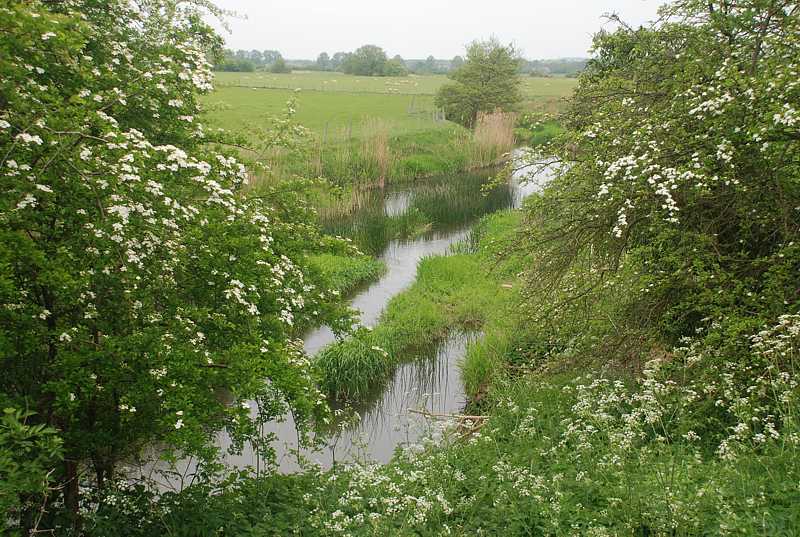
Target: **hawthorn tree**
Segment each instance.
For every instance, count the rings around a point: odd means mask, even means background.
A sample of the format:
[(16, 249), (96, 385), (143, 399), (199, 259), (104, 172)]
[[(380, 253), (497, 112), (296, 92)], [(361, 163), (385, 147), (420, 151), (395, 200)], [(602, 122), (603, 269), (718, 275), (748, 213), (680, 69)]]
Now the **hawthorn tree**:
[[(52, 470), (60, 498), (69, 511), (78, 512), (80, 483), (102, 487), (114, 478), (118, 464), (155, 442), (177, 453), (215, 460), (214, 433), (225, 428), (237, 443), (258, 438), (258, 425), (291, 411), (302, 426), (325, 405), (294, 329), (298, 325), (341, 320), (337, 299), (308, 279), (305, 255), (326, 246), (305, 209), (277, 210), (268, 196), (244, 196), (248, 170), (200, 122), (198, 94), (211, 90), (212, 74), (206, 56), (220, 48), (221, 40), (204, 21), (204, 13), (217, 11), (205, 1), (74, 0), (69, 2), (2, 0), (0, 6), (0, 225), (0, 368), (0, 406), (36, 412), (32, 419), (57, 431), (63, 442), (64, 463)], [(252, 416), (247, 401), (256, 401), (259, 411)]]
[[(595, 40), (595, 55), (582, 76), (567, 116), (568, 134), (550, 149), (566, 167), (541, 199), (536, 199), (530, 237), (542, 252), (530, 282), (534, 288), (565, 293), (566, 299), (554, 303), (576, 306), (608, 290), (616, 274), (626, 274), (626, 285), (635, 286), (630, 293), (615, 292), (624, 299), (616, 326), (656, 332), (670, 346), (715, 322), (732, 326), (744, 334), (800, 309), (797, 279), (800, 268), (800, 6), (789, 0), (679, 1), (662, 8), (660, 22), (649, 28), (631, 28), (623, 24), (618, 31), (600, 33)], [(587, 275), (580, 285), (562, 276), (571, 269)]]

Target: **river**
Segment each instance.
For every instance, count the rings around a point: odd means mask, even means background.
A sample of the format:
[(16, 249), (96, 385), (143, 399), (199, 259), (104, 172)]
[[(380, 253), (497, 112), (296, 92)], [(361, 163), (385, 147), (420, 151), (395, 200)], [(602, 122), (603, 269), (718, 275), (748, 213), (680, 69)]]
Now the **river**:
[[(353, 215), (324, 223), (329, 231), (354, 238), (361, 249), (377, 255), (386, 264), (387, 270), (379, 280), (366, 287), (351, 298), (351, 306), (359, 312), (362, 326), (374, 326), (391, 299), (415, 282), (418, 262), (426, 256), (447, 255), (454, 245), (469, 238), (470, 229), (482, 216), (504, 209), (519, 207), (526, 196), (538, 189), (544, 177), (538, 177), (537, 181), (520, 183), (521, 171), (508, 182), (484, 192), (481, 188), (492, 178), (489, 172), (421, 182), (417, 184), (374, 191)], [(400, 364), (391, 380), (367, 403), (357, 409), (361, 419), (326, 438), (319, 450), (298, 449), (297, 436), (291, 415), (283, 422), (269, 424), (264, 433), (274, 434), (279, 472), (287, 473), (299, 470), (298, 455), (326, 469), (336, 463), (363, 460), (386, 463), (399, 446), (415, 442), (429, 430), (427, 420), (413, 411), (425, 411), (442, 414), (459, 413), (466, 403), (459, 365), (469, 343), (477, 334), (456, 333), (422, 356)], [(418, 237), (402, 239), (388, 236), (388, 219), (402, 217), (412, 211), (420, 211), (431, 223)], [(253, 450), (248, 447), (240, 454), (226, 453), (231, 441), (221, 433), (218, 440), (224, 451), (223, 462), (231, 468), (258, 467), (260, 462)], [(308, 332), (304, 338), (305, 351), (311, 356), (335, 341), (335, 336), (326, 326)], [(184, 462), (181, 473), (188, 477), (192, 472), (193, 464)], [(153, 477), (152, 466), (146, 473)], [(255, 404), (251, 402), (251, 411), (255, 413)], [(174, 482), (167, 488), (176, 488)]]

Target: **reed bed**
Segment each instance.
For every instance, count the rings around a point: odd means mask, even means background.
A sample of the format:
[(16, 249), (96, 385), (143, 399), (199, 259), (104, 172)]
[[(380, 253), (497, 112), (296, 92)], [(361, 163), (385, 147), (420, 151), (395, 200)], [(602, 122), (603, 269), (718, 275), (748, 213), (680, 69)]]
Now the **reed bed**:
[(492, 113), (479, 113), (472, 138), (473, 146), (473, 156), (472, 161), (474, 165), (486, 166), (496, 162), (504, 155), (512, 150), (515, 145), (515, 135), (514, 131), (516, 120), (516, 114), (497, 111)]
[(368, 121), (364, 128), (367, 134), (363, 143), (362, 154), (366, 160), (374, 165), (377, 171), (378, 183), (382, 188), (385, 184), (386, 178), (391, 166), (392, 157), (389, 145), (389, 134), (390, 128), (386, 121), (378, 119), (373, 119)]

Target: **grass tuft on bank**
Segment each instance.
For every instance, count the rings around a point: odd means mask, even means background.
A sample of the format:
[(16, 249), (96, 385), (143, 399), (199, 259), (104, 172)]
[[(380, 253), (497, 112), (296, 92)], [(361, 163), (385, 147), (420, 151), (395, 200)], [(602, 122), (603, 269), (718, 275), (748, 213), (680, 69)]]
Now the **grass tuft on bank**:
[(330, 254), (317, 254), (310, 259), (311, 263), (323, 276), (330, 283), (330, 288), (345, 296), (350, 295), (360, 287), (378, 279), (386, 270), (385, 263), (370, 256), (349, 256)]

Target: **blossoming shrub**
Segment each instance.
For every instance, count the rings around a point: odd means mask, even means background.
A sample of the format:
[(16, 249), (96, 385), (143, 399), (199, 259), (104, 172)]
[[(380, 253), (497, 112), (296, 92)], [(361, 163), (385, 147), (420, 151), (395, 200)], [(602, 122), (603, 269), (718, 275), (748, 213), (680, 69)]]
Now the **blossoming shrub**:
[[(654, 336), (668, 348), (714, 319), (733, 316), (752, 319), (755, 327), (786, 313), (797, 313), (800, 302), (794, 281), (800, 267), (800, 159), (800, 84), (800, 21), (794, 1), (705, 2), (681, 0), (664, 7), (662, 21), (652, 27), (599, 33), (595, 41), (595, 55), (581, 81), (564, 121), (570, 129), (553, 148), (565, 169), (530, 210), (529, 246), (538, 256), (529, 276), (530, 311), (554, 331), (595, 307), (604, 310), (582, 316), (592, 329), (586, 335), (615, 336), (612, 348), (635, 339), (651, 341)], [(586, 344), (605, 353), (606, 347), (588, 339)]]
[[(223, 135), (204, 131), (196, 96), (210, 89), (212, 76), (206, 55), (219, 47), (221, 41), (204, 21), (204, 13), (217, 11), (206, 2), (146, 2), (77, 0), (65, 2), (3, 0), (0, 4), (0, 265), (4, 268), (0, 296), (0, 398), (4, 406), (36, 410), (35, 419), (56, 429), (63, 440), (64, 465), (52, 468), (59, 494), (47, 500), (77, 514), (80, 484), (102, 487), (115, 477), (116, 466), (156, 442), (166, 450), (213, 462), (215, 431), (226, 428), (236, 444), (258, 437), (258, 424), (292, 411), (301, 425), (324, 406), (294, 326), (338, 319), (337, 300), (307, 277), (306, 256), (327, 248), (303, 207), (286, 210), (275, 196), (243, 196), (247, 169), (222, 148)], [(239, 404), (224, 403), (256, 400), (259, 412), (254, 416)], [(50, 527), (46, 515), (39, 529)]]

